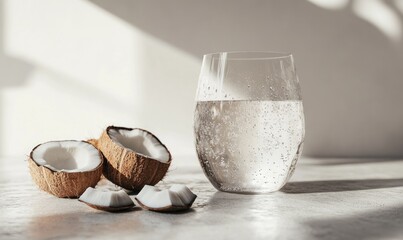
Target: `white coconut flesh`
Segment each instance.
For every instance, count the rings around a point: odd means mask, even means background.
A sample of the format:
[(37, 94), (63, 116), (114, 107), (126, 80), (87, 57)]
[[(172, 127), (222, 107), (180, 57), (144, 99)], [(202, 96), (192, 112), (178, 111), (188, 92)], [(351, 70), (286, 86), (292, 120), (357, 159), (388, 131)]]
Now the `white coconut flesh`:
[(170, 189), (160, 190), (153, 186), (145, 185), (136, 197), (136, 200), (143, 205), (150, 209), (160, 209), (172, 207), (189, 208), (197, 196), (191, 192), (191, 190), (184, 185), (176, 184), (171, 187)]
[(135, 152), (138, 154), (154, 159), (163, 163), (167, 163), (169, 161), (170, 157), (168, 150), (165, 148), (157, 138), (148, 132), (140, 129), (134, 129), (130, 130), (126, 129), (116, 129), (112, 128), (108, 130), (108, 134), (113, 141), (120, 146)]
[(79, 200), (92, 205), (101, 207), (105, 207), (118, 208), (134, 206), (134, 203), (130, 197), (124, 190), (114, 191), (95, 189), (91, 187), (90, 187), (86, 189), (86, 191), (80, 196)]
[(79, 141), (54, 141), (50, 142), (44, 143), (36, 147), (32, 153), (32, 159), (39, 165), (44, 166), (54, 171), (71, 172), (85, 172), (93, 170), (97, 168), (102, 162), (99, 152), (95, 147), (88, 143)]
[(189, 204), (193, 203), (193, 202), (197, 196), (192, 192), (189, 188), (182, 184), (175, 184), (171, 186), (169, 190), (178, 194), (185, 205), (189, 205)]

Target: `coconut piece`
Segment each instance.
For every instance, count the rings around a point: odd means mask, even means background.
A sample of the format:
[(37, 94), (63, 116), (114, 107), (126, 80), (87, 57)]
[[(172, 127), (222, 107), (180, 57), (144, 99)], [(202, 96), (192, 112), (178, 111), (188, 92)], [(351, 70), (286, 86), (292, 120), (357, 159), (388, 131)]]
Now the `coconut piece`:
[(95, 147), (88, 143), (83, 141), (78, 141), (69, 140), (65, 141), (53, 141), (40, 144), (35, 147), (31, 152), (28, 161), (30, 173), (34, 181), (41, 189), (58, 197), (67, 197), (72, 198), (79, 197), (88, 187), (96, 185), (99, 180), (102, 173), (103, 156)]
[(97, 144), (98, 140), (96, 139), (89, 139), (85, 141), (91, 144), (95, 147), (97, 148)]
[(115, 211), (121, 211), (130, 209), (134, 207), (135, 205), (129, 195), (123, 190), (116, 191), (112, 191), (104, 189), (95, 189), (89, 186), (84, 193), (80, 196), (79, 201), (83, 202), (89, 206), (96, 209), (101, 210), (114, 212)]
[(153, 209), (161, 209), (174, 206), (175, 207), (180, 207), (184, 206), (184, 204), (179, 196), (176, 192), (172, 192), (167, 189), (161, 191), (156, 188), (152, 186), (147, 185), (143, 187), (143, 188), (140, 192), (136, 197), (136, 199), (139, 203), (141, 205), (145, 206), (146, 208)]
[(168, 189), (160, 191), (156, 187), (147, 185), (143, 187), (143, 188), (135, 198), (139, 205), (144, 208), (148, 210), (162, 212), (169, 212), (185, 210), (189, 209), (195, 200), (197, 196), (190, 191), (191, 190), (184, 185), (177, 184)]
[(137, 128), (129, 128), (109, 126), (102, 134), (97, 144), (98, 149), (102, 152), (106, 160), (104, 167), (104, 176), (112, 182), (126, 189), (137, 191), (141, 190), (146, 185), (154, 185), (160, 181), (165, 175), (171, 163), (171, 154), (165, 146), (158, 138), (151, 133), (145, 130)]
[(184, 204), (190, 207), (193, 203), (197, 197), (188, 187), (182, 184), (173, 184), (169, 189), (169, 190), (178, 194)]

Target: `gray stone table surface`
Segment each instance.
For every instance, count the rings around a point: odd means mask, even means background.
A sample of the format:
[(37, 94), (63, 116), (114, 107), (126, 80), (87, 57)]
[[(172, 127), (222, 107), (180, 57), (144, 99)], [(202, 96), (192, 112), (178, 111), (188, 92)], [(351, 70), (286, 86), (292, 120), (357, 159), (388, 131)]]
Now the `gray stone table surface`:
[(189, 186), (198, 196), (191, 211), (173, 214), (165, 214), (142, 210), (138, 207), (129, 212), (115, 213), (103, 212), (90, 208), (76, 199), (60, 199), (39, 190), (31, 180), (27, 167), (27, 162), (20, 158), (0, 158), (0, 239), (83, 239), (87, 238), (102, 239), (289, 239), (403, 239), (403, 160), (367, 159), (301, 159), (291, 180), (281, 191), (269, 194), (257, 195), (245, 195), (217, 192), (209, 183), (203, 174), (195, 158), (182, 159), (172, 167), (164, 181), (157, 185), (162, 186), (174, 183), (183, 183)]

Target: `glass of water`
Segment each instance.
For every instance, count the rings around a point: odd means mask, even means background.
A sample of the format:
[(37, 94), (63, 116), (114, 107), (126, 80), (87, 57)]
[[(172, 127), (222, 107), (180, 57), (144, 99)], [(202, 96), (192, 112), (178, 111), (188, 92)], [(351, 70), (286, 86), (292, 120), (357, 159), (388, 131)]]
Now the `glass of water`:
[(194, 118), (194, 125), (195, 141), (198, 157), (205, 174), (216, 189), (223, 191), (239, 193), (261, 193), (277, 191), (284, 186), (294, 171), (296, 163), (302, 152), (305, 130), (303, 107), (299, 83), (292, 55), (287, 53), (255, 52), (224, 52), (204, 55), (199, 81), (196, 98), (197, 103)]

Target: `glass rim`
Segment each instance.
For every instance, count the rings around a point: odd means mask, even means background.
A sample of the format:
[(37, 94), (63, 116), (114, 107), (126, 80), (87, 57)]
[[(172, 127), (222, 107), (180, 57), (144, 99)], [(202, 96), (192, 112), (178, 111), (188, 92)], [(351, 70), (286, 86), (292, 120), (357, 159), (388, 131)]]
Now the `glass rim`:
[[(288, 52), (265, 51), (229, 51), (227, 52), (219, 52), (207, 53), (203, 55), (203, 58), (209, 57), (213, 58), (217, 57), (217, 58), (223, 55), (227, 55), (227, 60), (271, 60), (280, 59), (293, 58), (293, 57), (292, 53)], [(230, 57), (234, 55), (235, 55), (235, 57)], [(239, 55), (237, 58), (236, 55)]]

